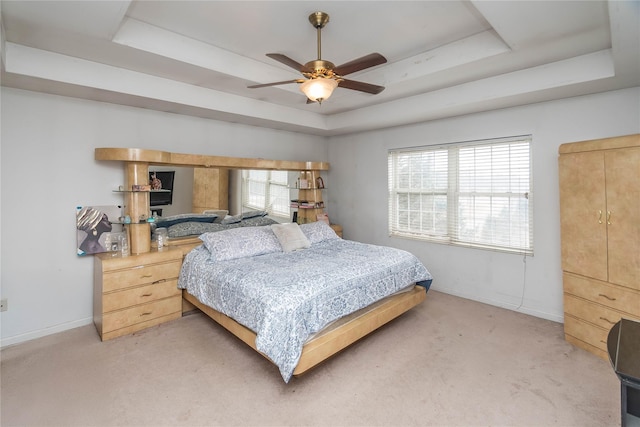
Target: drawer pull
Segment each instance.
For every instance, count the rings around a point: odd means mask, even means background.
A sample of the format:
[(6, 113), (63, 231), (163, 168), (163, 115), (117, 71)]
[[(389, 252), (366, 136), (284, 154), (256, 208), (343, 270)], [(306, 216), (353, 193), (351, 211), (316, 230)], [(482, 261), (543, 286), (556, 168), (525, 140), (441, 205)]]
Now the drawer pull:
[(615, 301), (616, 299), (617, 298), (612, 298), (604, 294), (598, 294), (598, 296), (603, 297), (609, 300), (610, 301)]
[(606, 219), (607, 221), (607, 225), (611, 225), (611, 211), (607, 211), (607, 215)]
[(147, 316), (152, 314), (152, 312), (144, 312), (139, 316), (143, 317), (141, 316)]
[(158, 280), (157, 280), (153, 282), (152, 283), (152, 284), (156, 284), (165, 282), (168, 280), (166, 279), (160, 279)]
[(601, 224), (602, 224), (602, 210), (599, 210), (598, 213), (599, 217), (598, 218), (598, 223)]
[(148, 294), (143, 294), (142, 297), (148, 297), (152, 296), (152, 293), (146, 293)]
[(611, 325), (615, 325), (615, 322), (613, 322), (608, 319), (604, 317), (600, 316), (599, 319), (607, 322), (611, 324)]
[(141, 278), (150, 278), (153, 276), (151, 275), (142, 275)]

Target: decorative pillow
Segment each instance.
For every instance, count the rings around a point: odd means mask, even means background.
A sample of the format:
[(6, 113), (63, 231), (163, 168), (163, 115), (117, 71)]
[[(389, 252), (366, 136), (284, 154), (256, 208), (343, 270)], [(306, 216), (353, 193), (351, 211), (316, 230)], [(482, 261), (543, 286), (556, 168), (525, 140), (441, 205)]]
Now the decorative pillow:
[(285, 252), (289, 252), (310, 247), (310, 242), (302, 231), (297, 223), (287, 223), (283, 224), (274, 224), (270, 226)]
[(229, 224), (240, 223), (238, 222), (242, 221), (242, 215), (240, 214), (238, 215), (236, 215), (232, 216), (228, 215), (220, 222), (223, 224)]
[(318, 221), (314, 222), (300, 225), (300, 228), (312, 245), (313, 244), (318, 243), (325, 240), (336, 239), (340, 238), (331, 227), (322, 221)]
[(226, 216), (227, 216), (229, 211), (227, 210), (205, 210), (202, 214), (209, 215), (217, 215), (217, 218), (213, 221), (216, 223), (221, 223)]
[(181, 214), (159, 218), (156, 222), (156, 225), (158, 228), (163, 227), (167, 228), (173, 225), (185, 222), (198, 222), (213, 223), (217, 216), (212, 214), (210, 215), (189, 213), (187, 214)]
[(204, 233), (225, 230), (230, 227), (222, 224), (215, 223), (191, 222), (186, 222), (173, 225), (167, 229), (169, 238), (176, 238), (190, 236), (198, 236)]
[(263, 226), (267, 225), (276, 224), (279, 222), (271, 218), (264, 216), (266, 217), (256, 217), (242, 220), (238, 225), (243, 226), (241, 227), (258, 226)]
[(247, 219), (257, 217), (263, 217), (267, 215), (267, 211), (257, 210), (250, 210), (252, 211), (247, 211), (242, 213), (241, 215), (242, 219)]
[(240, 227), (218, 232), (205, 233), (199, 237), (211, 254), (213, 260), (221, 261), (254, 256), (275, 252), (282, 252), (282, 247), (269, 225), (260, 227)]

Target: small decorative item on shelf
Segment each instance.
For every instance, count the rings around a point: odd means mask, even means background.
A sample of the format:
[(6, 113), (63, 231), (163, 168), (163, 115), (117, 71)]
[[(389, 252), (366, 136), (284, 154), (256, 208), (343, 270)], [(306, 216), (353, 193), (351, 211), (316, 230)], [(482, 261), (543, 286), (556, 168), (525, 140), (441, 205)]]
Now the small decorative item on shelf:
[(325, 188), (323, 178), (321, 177), (317, 177), (316, 180), (316, 188), (320, 189), (324, 189)]
[(159, 190), (162, 189), (162, 183), (160, 179), (159, 180), (154, 172), (151, 177), (151, 181), (150, 183), (151, 189), (155, 190)]
[(298, 181), (298, 185), (299, 189), (308, 189), (309, 187), (309, 181), (306, 179), (299, 179)]
[(151, 191), (151, 186), (149, 185), (145, 185), (136, 184), (132, 185), (132, 191), (137, 192)]

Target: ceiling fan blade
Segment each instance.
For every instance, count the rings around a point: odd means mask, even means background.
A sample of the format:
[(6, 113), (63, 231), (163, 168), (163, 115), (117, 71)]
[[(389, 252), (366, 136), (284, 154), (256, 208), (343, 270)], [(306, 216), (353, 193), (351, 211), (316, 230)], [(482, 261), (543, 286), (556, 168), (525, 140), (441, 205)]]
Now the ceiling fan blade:
[(342, 76), (358, 71), (378, 65), (388, 62), (385, 57), (378, 53), (373, 53), (343, 64), (335, 68), (334, 72), (339, 75)]
[(373, 94), (378, 94), (383, 91), (385, 87), (357, 81), (344, 79), (339, 82), (339, 87), (368, 93)]
[(304, 65), (299, 63), (296, 61), (282, 54), (274, 53), (267, 53), (266, 56), (284, 64), (301, 72), (311, 72), (311, 70)]
[(294, 83), (297, 83), (297, 80), (286, 80), (288, 81), (283, 81), (270, 83), (248, 86), (248, 88), (259, 88), (272, 86), (279, 85)]

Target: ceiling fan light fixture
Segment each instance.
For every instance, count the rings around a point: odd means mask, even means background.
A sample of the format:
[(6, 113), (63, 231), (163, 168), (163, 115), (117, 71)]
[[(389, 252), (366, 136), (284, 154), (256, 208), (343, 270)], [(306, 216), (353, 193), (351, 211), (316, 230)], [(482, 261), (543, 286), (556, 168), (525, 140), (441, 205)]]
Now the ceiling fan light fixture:
[(313, 79), (308, 79), (300, 85), (300, 89), (307, 97), (310, 101), (316, 101), (320, 103), (330, 97), (338, 84), (337, 80), (326, 78), (317, 78)]

